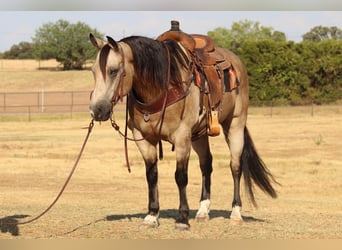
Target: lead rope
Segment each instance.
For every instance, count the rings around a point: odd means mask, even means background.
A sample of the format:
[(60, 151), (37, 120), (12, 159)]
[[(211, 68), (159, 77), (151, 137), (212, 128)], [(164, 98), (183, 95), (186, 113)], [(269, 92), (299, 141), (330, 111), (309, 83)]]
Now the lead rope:
[(63, 193), (69, 182), (78, 165), (79, 161), (80, 160), (84, 150), (89, 137), (94, 125), (94, 120), (92, 119), (88, 127), (88, 132), (86, 136), (78, 156), (66, 180), (60, 191), (52, 203), (42, 212), (38, 215), (31, 219), (26, 221), (20, 222), (14, 221), (16, 222), (10, 221), (12, 222), (1, 220), (0, 221), (0, 225), (21, 225), (28, 224), (32, 222), (37, 220), (48, 212), (56, 203), (59, 199)]
[(126, 99), (126, 111), (125, 126), (124, 137), (124, 141), (125, 155), (127, 168), (129, 173), (131, 173), (130, 162), (129, 164), (128, 147), (128, 142), (127, 144), (128, 140), (127, 136), (128, 120), (128, 96)]

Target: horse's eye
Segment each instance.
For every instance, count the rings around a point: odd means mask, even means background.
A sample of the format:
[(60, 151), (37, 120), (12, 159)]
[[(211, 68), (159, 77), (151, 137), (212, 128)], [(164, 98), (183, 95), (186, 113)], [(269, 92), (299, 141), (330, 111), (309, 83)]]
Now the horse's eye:
[(110, 77), (115, 78), (119, 70), (118, 68), (110, 67), (108, 70), (108, 75), (109, 73)]

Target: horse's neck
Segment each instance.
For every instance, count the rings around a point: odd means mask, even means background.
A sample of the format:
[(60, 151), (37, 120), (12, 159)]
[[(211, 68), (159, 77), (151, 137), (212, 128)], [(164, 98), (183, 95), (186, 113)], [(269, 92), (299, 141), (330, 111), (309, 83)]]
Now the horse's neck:
[(139, 82), (139, 79), (135, 79), (133, 83), (132, 93), (134, 94), (137, 99), (138, 100), (143, 103), (148, 104), (152, 103), (156, 100), (160, 98), (165, 92), (162, 88), (150, 83), (145, 83)]
[(130, 92), (135, 95), (135, 98), (140, 101), (144, 103), (151, 103), (163, 94), (163, 90), (159, 87), (150, 83), (146, 83), (141, 81), (139, 77), (136, 74), (133, 63), (133, 55), (131, 49), (126, 43), (122, 42), (120, 42), (120, 46), (122, 47), (125, 57), (126, 82), (125, 83), (127, 93)]
[(136, 98), (141, 102), (147, 104), (153, 103), (154, 101), (159, 99), (159, 98), (165, 94), (165, 90), (162, 86), (166, 83), (159, 82), (157, 83), (151, 82), (145, 79), (145, 80), (134, 72), (134, 66), (133, 69), (133, 78), (132, 91)]

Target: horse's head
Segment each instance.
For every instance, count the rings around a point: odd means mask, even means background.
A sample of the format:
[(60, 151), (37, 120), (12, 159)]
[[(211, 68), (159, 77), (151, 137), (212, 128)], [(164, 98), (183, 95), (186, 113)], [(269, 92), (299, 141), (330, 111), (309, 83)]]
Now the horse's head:
[(127, 94), (130, 88), (129, 77), (126, 77), (125, 55), (123, 45), (118, 43), (111, 38), (107, 36), (108, 42), (103, 41), (90, 34), (90, 40), (95, 47), (99, 50), (96, 60), (92, 68), (95, 81), (95, 86), (91, 96), (89, 109), (92, 116), (96, 121), (105, 121), (109, 119), (114, 105)]

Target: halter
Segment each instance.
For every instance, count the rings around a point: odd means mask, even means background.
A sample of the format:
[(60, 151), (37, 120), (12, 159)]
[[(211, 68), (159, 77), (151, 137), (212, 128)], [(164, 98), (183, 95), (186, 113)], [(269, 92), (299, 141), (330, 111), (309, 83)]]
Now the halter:
[(121, 46), (120, 45), (119, 50), (120, 54), (122, 58), (121, 64), (122, 66), (122, 72), (120, 75), (119, 84), (118, 82), (118, 87), (114, 91), (112, 99), (112, 102), (113, 106), (117, 104), (119, 100), (120, 101), (123, 102), (123, 97), (125, 96), (123, 93), (123, 80), (125, 76), (126, 78), (125, 62), (125, 58), (123, 50)]

